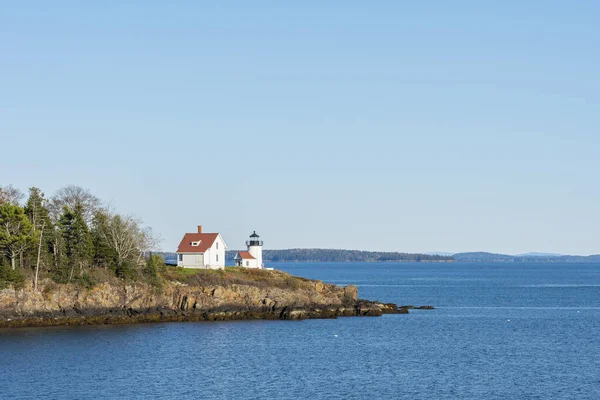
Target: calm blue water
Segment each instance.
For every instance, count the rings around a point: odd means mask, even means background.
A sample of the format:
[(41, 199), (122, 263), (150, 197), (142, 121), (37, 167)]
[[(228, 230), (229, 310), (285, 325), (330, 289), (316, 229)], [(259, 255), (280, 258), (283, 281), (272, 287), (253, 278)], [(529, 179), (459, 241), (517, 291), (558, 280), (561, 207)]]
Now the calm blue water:
[(600, 399), (600, 265), (352, 264), (281, 264), (274, 266), (294, 274), (340, 284), (357, 283), (361, 297), (405, 304), (431, 304), (439, 308), (432, 311), (415, 311), (408, 315), (390, 315), (377, 318), (342, 318), (335, 320), (226, 322), (220, 323), (181, 323), (117, 326), (0, 330), (0, 398), (91, 399), (95, 398), (234, 399), (299, 399)]

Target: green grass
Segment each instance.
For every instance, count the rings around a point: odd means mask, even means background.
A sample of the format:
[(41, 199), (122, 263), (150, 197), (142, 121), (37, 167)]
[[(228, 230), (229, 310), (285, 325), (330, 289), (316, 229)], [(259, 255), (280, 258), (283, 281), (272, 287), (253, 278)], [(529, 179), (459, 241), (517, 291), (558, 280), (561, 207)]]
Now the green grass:
[(198, 273), (199, 269), (186, 268), (178, 267), (166, 266), (162, 272), (160, 273), (165, 279), (173, 281), (183, 281), (194, 274)]

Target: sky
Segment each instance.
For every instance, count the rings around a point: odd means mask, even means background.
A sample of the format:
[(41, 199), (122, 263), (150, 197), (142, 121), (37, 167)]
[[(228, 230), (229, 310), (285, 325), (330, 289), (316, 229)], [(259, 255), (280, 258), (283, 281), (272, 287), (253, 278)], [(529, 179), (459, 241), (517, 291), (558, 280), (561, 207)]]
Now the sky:
[(174, 2), (129, 0), (121, 2), (41, 1), (6, 2), (0, 12), (0, 185), (12, 184), (24, 191), (34, 185), (49, 195), (71, 183), (88, 189), (121, 212), (134, 214), (163, 236), (162, 250), (174, 252), (183, 234), (203, 225), (206, 232), (220, 232), (230, 249), (239, 249), (255, 229), (268, 249), (316, 247), (408, 252), (487, 251), (513, 254), (534, 251), (580, 254), (600, 254), (600, 78), (600, 3), (552, 1), (430, 1)]

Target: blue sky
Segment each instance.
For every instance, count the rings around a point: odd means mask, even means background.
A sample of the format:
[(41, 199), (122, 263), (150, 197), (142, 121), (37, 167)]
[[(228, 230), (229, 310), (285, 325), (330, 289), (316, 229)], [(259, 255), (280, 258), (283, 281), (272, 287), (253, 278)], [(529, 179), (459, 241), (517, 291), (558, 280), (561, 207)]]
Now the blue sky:
[(262, 235), (266, 248), (324, 247), (415, 252), (483, 250), (510, 253), (541, 251), (587, 254), (600, 253), (600, 184), (600, 131), (600, 52), (599, 3), (581, 1), (574, 7), (562, 1), (448, 2), (355, 1), (331, 2), (177, 2), (24, 2), (6, 4), (0, 13), (0, 184), (12, 184), (24, 190), (35, 184), (49, 194), (68, 183), (84, 186), (122, 212), (136, 214), (164, 236), (163, 250), (174, 250), (183, 233), (202, 223), (207, 231), (221, 231), (230, 248), (240, 248), (253, 229)]

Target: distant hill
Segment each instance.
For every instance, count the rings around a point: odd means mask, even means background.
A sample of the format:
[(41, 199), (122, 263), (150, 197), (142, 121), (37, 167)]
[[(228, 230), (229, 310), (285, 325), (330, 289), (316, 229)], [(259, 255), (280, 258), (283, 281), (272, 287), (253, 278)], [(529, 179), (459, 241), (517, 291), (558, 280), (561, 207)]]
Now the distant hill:
[(559, 257), (563, 256), (562, 254), (550, 253), (531, 252), (529, 253), (519, 254), (515, 256), (518, 257)]
[(582, 256), (560, 255), (537, 253), (530, 253), (516, 256), (512, 255), (497, 254), (484, 252), (471, 252), (467, 253), (460, 253), (454, 254), (453, 258), (458, 262), (498, 262), (521, 263), (551, 263), (555, 262), (566, 263), (600, 263), (600, 255)]
[(465, 253), (458, 253), (453, 255), (454, 261), (465, 262), (513, 262), (515, 257), (510, 255), (498, 254), (483, 252), (469, 252)]

